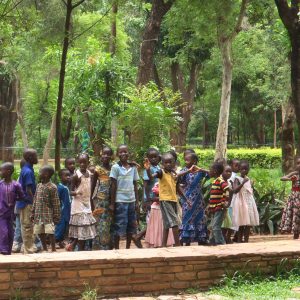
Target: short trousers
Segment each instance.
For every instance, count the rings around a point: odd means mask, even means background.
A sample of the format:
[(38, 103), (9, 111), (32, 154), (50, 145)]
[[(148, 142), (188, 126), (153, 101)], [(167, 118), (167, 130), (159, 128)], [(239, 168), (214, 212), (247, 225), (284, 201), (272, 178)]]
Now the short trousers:
[(114, 232), (115, 236), (120, 236), (118, 237), (123, 238), (127, 236), (127, 234), (136, 234), (137, 230), (137, 223), (135, 207), (135, 202), (131, 203), (115, 203), (114, 228)]
[(34, 227), (34, 234), (54, 234), (55, 230), (55, 227), (53, 223), (48, 223), (50, 224), (35, 224)]
[(162, 216), (164, 227), (166, 229), (172, 228), (178, 226), (179, 226), (179, 221), (177, 211), (177, 202), (173, 201), (160, 201), (160, 205)]

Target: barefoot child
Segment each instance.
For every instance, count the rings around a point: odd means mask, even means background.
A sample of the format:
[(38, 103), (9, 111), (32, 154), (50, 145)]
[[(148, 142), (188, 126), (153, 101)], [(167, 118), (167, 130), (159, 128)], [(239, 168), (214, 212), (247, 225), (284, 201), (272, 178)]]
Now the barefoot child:
[(78, 250), (83, 251), (84, 249), (85, 241), (93, 239), (96, 235), (96, 231), (95, 226), (96, 221), (92, 214), (90, 197), (91, 191), (91, 174), (88, 169), (89, 161), (89, 156), (86, 154), (81, 154), (78, 159), (79, 168), (75, 173), (72, 178), (71, 183), (71, 194), (73, 198), (71, 206), (71, 214), (69, 226), (69, 237), (72, 238), (72, 242), (65, 248), (69, 251), (73, 251), (78, 242)]
[(34, 198), (32, 212), (32, 220), (34, 224), (34, 233), (40, 237), (44, 251), (47, 251), (46, 236), (48, 234), (51, 245), (52, 252), (56, 251), (55, 246), (55, 237), (54, 239), (55, 225), (59, 223), (60, 217), (60, 205), (57, 191), (57, 187), (51, 182), (51, 178), (54, 174), (54, 170), (52, 166), (45, 166), (41, 168), (39, 176), (41, 182), (38, 186)]
[(114, 245), (115, 249), (119, 249), (119, 245), (120, 239), (126, 238), (126, 249), (129, 249), (131, 244), (132, 236), (136, 234), (137, 228), (137, 218), (136, 214), (139, 210), (139, 203), (137, 182), (139, 178), (138, 172), (136, 167), (128, 162), (129, 156), (129, 150), (127, 145), (120, 145), (116, 151), (120, 161), (112, 166), (110, 174), (111, 184), (111, 203), (110, 208), (113, 213), (114, 219)]
[[(108, 250), (112, 249), (111, 227), (112, 223), (112, 217), (111, 212), (109, 208), (111, 204), (110, 189), (110, 182), (111, 160), (113, 155), (113, 151), (110, 147), (106, 146), (102, 149), (101, 160), (101, 165), (95, 167), (95, 171), (93, 177), (91, 187), (91, 200), (93, 215), (96, 220), (96, 236), (93, 242), (93, 250)], [(96, 195), (93, 197), (94, 193)]]
[(294, 171), (287, 175), (282, 177), (280, 181), (292, 181), (292, 186), (291, 193), (288, 198), (282, 217), (280, 228), (283, 233), (293, 233), (293, 238), (298, 240), (300, 231), (300, 158), (297, 158), (295, 171)]
[(0, 181), (0, 254), (6, 255), (10, 255), (12, 250), (13, 241), (14, 235), (13, 223), (14, 219), (14, 209), (16, 201), (24, 199), (24, 194), (21, 185), (17, 182), (12, 179), (12, 175), (14, 171), (14, 167), (12, 163), (7, 162), (1, 165), (0, 170), (0, 174), (2, 179), (4, 179)]
[(60, 199), (60, 207), (61, 215), (59, 223), (56, 225), (55, 232), (55, 240), (59, 243), (59, 247), (61, 248), (65, 248), (65, 246), (64, 241), (68, 234), (69, 225), (71, 208), (71, 201), (70, 192), (68, 187), (70, 184), (70, 173), (68, 169), (61, 169), (59, 172), (60, 182), (57, 186), (59, 199)]
[(234, 183), (233, 189), (232, 208), (232, 222), (234, 227), (239, 227), (238, 238), (238, 243), (244, 242), (248, 242), (250, 233), (250, 227), (259, 225), (259, 217), (258, 212), (253, 193), (252, 185), (250, 180), (248, 176), (249, 170), (249, 163), (246, 161), (240, 161), (240, 176), (236, 176)]

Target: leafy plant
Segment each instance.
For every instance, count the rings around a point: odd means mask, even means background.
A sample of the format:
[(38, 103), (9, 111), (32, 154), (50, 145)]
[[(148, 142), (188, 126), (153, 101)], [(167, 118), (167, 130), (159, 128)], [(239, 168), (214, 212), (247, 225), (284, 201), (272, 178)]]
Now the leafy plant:
[(97, 300), (98, 294), (96, 289), (92, 289), (88, 284), (85, 284), (85, 290), (82, 292), (80, 300)]

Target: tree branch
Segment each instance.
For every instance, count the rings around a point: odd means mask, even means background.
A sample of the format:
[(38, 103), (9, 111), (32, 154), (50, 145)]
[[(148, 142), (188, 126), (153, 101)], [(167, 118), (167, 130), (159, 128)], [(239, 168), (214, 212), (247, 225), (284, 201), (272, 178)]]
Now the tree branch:
[[(294, 20), (293, 13), (291, 9), (288, 4), (287, 0), (275, 0), (275, 3), (277, 7), (279, 15), (284, 25), (290, 34), (293, 32), (294, 26)], [(296, 9), (296, 13), (295, 17), (297, 17), (297, 11)]]
[(13, 7), (12, 7), (6, 11), (6, 9), (8, 5), (6, 5), (6, 6), (2, 13), (0, 17), (3, 18), (16, 8), (17, 6), (21, 4), (24, 0), (20, 0), (20, 1), (14, 4)]
[(191, 66), (190, 73), (190, 78), (187, 90), (188, 94), (190, 95), (190, 99), (192, 99), (195, 97), (196, 89), (197, 78), (198, 76), (200, 67), (199, 64), (196, 63), (196, 61), (193, 61)]
[(230, 38), (232, 41), (241, 30), (241, 27), (243, 19), (245, 15), (247, 5), (249, 1), (250, 0), (242, 0), (242, 1), (238, 18), (237, 22), (233, 31), (231, 35), (230, 34)]
[(67, 4), (65, 0), (61, 0), (64, 4), (67, 8)]
[(84, 2), (86, 0), (79, 0), (78, 2), (73, 5), (72, 6), (72, 11), (74, 9)]

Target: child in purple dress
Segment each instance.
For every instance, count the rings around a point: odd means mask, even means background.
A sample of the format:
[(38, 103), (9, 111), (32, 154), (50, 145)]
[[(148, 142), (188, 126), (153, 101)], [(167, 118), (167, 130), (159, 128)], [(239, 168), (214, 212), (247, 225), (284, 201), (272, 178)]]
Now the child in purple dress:
[(10, 255), (12, 249), (14, 234), (13, 224), (14, 218), (14, 208), (17, 200), (24, 199), (24, 194), (21, 185), (17, 182), (12, 179), (12, 175), (14, 171), (14, 167), (12, 163), (7, 162), (1, 165), (0, 170), (1, 178), (4, 179), (0, 181), (0, 254), (6, 255)]

